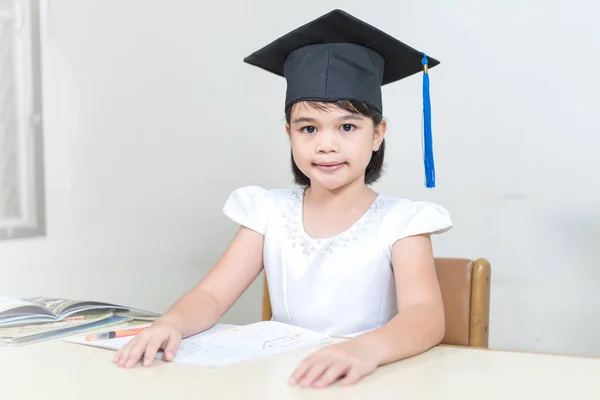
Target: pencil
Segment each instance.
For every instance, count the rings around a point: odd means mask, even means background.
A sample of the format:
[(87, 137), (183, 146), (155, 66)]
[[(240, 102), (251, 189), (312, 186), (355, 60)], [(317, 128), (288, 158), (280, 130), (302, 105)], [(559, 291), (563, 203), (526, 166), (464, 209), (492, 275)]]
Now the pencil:
[(90, 341), (101, 340), (111, 339), (128, 336), (132, 336), (136, 335), (146, 329), (148, 327), (142, 327), (142, 328), (123, 330), (104, 332), (96, 334), (90, 334), (85, 337), (86, 341)]

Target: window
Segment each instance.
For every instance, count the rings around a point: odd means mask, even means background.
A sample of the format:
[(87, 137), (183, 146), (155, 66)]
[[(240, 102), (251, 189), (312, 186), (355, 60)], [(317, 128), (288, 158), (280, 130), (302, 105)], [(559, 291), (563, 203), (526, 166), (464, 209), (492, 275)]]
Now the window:
[(37, 236), (45, 234), (45, 216), (43, 170), (42, 131), (41, 66), (39, 0), (0, 0), (0, 240)]

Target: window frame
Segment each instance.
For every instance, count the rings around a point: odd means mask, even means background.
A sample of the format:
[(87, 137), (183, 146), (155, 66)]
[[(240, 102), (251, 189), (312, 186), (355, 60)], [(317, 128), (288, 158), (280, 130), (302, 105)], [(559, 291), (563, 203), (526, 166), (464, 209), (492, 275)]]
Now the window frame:
[(0, 218), (0, 241), (14, 239), (29, 238), (45, 236), (46, 228), (44, 163), (42, 91), (42, 47), (40, 9), (40, 0), (12, 0), (15, 22), (20, 25), (26, 41), (20, 46), (15, 46), (19, 59), (14, 64), (28, 67), (23, 76), (23, 71), (15, 71), (15, 78), (20, 77), (20, 81), (16, 84), (18, 95), (24, 108), (18, 107), (19, 119), (17, 154), (16, 159), (19, 167), (18, 186), (21, 215), (16, 218)]

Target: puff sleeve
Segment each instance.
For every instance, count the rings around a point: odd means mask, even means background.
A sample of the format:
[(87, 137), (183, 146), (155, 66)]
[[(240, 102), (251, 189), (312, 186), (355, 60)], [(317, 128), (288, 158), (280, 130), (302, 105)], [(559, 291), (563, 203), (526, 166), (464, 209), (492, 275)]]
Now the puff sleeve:
[(385, 218), (388, 245), (391, 246), (399, 240), (407, 237), (422, 234), (441, 234), (451, 229), (453, 224), (448, 211), (443, 207), (437, 204), (428, 202), (400, 202), (394, 206)]
[(234, 190), (229, 196), (223, 207), (223, 213), (228, 217), (235, 222), (259, 233), (264, 235), (268, 218), (269, 204), (268, 190), (258, 186), (246, 186)]

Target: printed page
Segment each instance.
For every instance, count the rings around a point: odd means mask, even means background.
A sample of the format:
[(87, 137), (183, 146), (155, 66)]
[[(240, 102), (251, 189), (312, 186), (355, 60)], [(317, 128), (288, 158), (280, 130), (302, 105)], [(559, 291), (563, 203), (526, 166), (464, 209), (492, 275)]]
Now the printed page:
[(125, 317), (112, 316), (107, 318), (96, 321), (86, 325), (70, 327), (63, 330), (46, 332), (36, 335), (13, 339), (2, 339), (9, 346), (20, 346), (28, 344), (58, 340), (77, 335), (87, 334), (91, 332), (96, 332), (100, 330), (108, 331), (127, 327), (129, 321)]
[(19, 299), (15, 299), (7, 297), (0, 296), (0, 313), (15, 308), (23, 306), (30, 306), (31, 304), (25, 301)]
[(57, 331), (90, 324), (110, 317), (113, 315), (110, 311), (96, 315), (88, 315), (65, 320), (63, 321), (53, 321), (45, 323), (40, 323), (23, 325), (9, 326), (0, 325), (0, 338), (7, 339), (24, 338), (22, 337), (37, 335), (49, 332)]
[(42, 307), (46, 308), (51, 311), (54, 315), (58, 316), (68, 307), (72, 305), (77, 303), (77, 301), (70, 300), (66, 299), (50, 298), (40, 297), (27, 298), (26, 300), (30, 302), (37, 304)]
[(197, 364), (209, 367), (216, 368), (273, 355), (286, 351), (325, 344), (333, 341), (329, 336), (301, 328), (273, 321), (265, 321), (199, 337), (191, 337), (182, 342), (180, 349), (173, 362)]
[[(92, 341), (87, 341), (83, 335), (75, 337), (64, 339), (67, 342), (112, 350), (118, 350), (127, 344), (135, 336), (129, 336), (111, 339)], [(231, 329), (236, 327), (236, 325), (222, 324), (218, 324), (194, 336), (195, 337), (199, 337), (213, 333)], [(162, 358), (162, 354), (158, 354), (156, 358)], [(139, 326), (149, 326), (152, 324), (144, 324)], [(186, 342), (189, 338), (182, 340)]]
[[(181, 343), (173, 362), (201, 365), (211, 368), (216, 368), (273, 355), (286, 351), (330, 343), (333, 339), (326, 335), (301, 328), (273, 321), (264, 321), (244, 326), (217, 325), (206, 331), (184, 339)], [(65, 340), (68, 342), (114, 350), (118, 350), (134, 337), (128, 337), (106, 340), (87, 342), (84, 336)], [(158, 352), (156, 358), (162, 359), (162, 352)]]
[(45, 312), (36, 305), (21, 299), (15, 299), (7, 297), (0, 296), (0, 319), (11, 316), (27, 315), (38, 314), (44, 314)]
[(127, 307), (106, 303), (94, 301), (86, 301), (66, 299), (56, 298), (35, 297), (26, 299), (28, 301), (39, 305), (48, 309), (56, 316), (61, 318), (66, 318), (77, 313), (81, 314), (83, 311), (88, 312), (96, 312), (96, 310), (110, 310), (117, 309), (128, 310)]

